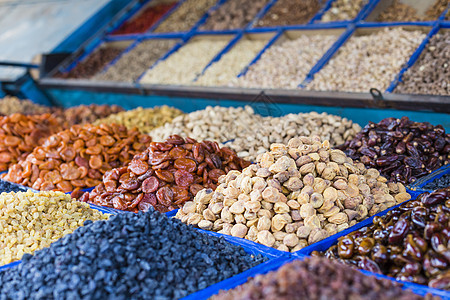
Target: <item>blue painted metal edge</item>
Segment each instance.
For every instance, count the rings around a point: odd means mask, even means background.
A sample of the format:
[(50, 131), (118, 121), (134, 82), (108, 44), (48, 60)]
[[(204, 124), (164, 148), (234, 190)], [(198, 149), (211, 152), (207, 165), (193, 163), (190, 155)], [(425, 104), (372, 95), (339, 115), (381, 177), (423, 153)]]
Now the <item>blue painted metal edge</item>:
[(254, 27), (260, 19), (266, 15), (266, 14), (272, 7), (277, 1), (278, 0), (270, 0), (255, 16), (247, 25), (244, 29), (249, 29), (254, 28)]
[(415, 191), (431, 192), (433, 190), (425, 189), (424, 187), (425, 185), (438, 179), (442, 177), (447, 174), (450, 174), (450, 164), (447, 164), (434, 171), (428, 175), (423, 177), (422, 177), (413, 184), (410, 188)]

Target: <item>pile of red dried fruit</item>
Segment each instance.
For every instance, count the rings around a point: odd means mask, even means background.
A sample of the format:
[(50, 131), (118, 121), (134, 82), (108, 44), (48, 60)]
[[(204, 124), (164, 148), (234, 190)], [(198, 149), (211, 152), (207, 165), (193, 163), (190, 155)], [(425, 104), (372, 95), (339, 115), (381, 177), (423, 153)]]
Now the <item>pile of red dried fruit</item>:
[(114, 169), (106, 173), (101, 184), (97, 186), (91, 193), (85, 193), (79, 200), (127, 211), (147, 211), (150, 205), (155, 207), (159, 212), (166, 212), (180, 207), (187, 201), (191, 200), (203, 188), (216, 188), (219, 177), (231, 170), (241, 170), (249, 165), (250, 163), (237, 157), (236, 153), (228, 148), (220, 148), (216, 142), (207, 141), (199, 142), (190, 138), (184, 139), (176, 135), (172, 135), (164, 142), (152, 142), (147, 150), (135, 156), (128, 166)]
[(77, 188), (86, 188), (95, 186), (101, 182), (103, 174), (112, 169), (118, 167), (126, 166), (135, 154), (144, 151), (151, 141), (150, 137), (140, 133), (137, 129), (127, 130), (125, 126), (116, 124), (95, 126), (90, 124), (84, 125), (74, 125), (69, 129), (50, 136), (41, 146), (34, 148), (32, 153), (18, 163), (11, 166), (4, 179), (13, 182), (28, 186), (41, 191), (57, 190), (65, 192), (70, 192)]

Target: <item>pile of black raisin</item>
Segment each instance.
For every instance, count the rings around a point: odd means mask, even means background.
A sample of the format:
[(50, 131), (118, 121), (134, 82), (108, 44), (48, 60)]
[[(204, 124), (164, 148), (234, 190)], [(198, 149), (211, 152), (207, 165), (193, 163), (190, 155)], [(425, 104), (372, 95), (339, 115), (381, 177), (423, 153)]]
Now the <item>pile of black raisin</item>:
[(428, 190), (432, 190), (441, 188), (445, 188), (450, 186), (450, 174), (446, 174), (441, 177), (433, 181), (426, 184), (423, 188), (424, 189)]
[(21, 264), (0, 273), (0, 299), (171, 299), (181, 298), (246, 270), (268, 259), (260, 255), (253, 256), (245, 252), (243, 248), (229, 243), (223, 239), (199, 232), (175, 219), (170, 219), (152, 209), (148, 213), (128, 214), (119, 214), (106, 221), (86, 221), (84, 226), (54, 243), (50, 247), (35, 252), (34, 256), (25, 253)]
[(5, 192), (7, 193), (12, 192), (22, 192), (26, 191), (26, 189), (15, 184), (8, 182), (9, 181), (0, 180), (0, 193)]

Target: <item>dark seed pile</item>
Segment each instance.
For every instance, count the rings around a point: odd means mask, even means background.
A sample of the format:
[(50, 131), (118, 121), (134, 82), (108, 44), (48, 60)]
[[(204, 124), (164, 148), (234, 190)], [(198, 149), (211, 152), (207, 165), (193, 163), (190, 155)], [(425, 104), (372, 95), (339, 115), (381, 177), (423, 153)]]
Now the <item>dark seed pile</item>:
[(414, 294), (410, 291), (404, 290), (397, 284), (392, 281), (384, 279), (378, 279), (372, 276), (366, 276), (358, 271), (339, 263), (322, 258), (314, 257), (307, 258), (303, 261), (297, 260), (283, 266), (277, 271), (268, 273), (267, 275), (260, 275), (252, 279), (247, 283), (236, 288), (230, 291), (222, 291), (217, 295), (211, 298), (215, 300), (233, 300), (274, 299), (280, 300), (295, 299), (395, 299), (399, 300), (424, 299), (420, 296)]
[(428, 190), (432, 190), (441, 188), (445, 188), (450, 186), (450, 174), (446, 174), (441, 177), (433, 181), (426, 184), (423, 188), (424, 189)]
[(24, 188), (6, 181), (0, 180), (0, 193), (5, 192), (7, 193), (12, 192), (23, 192), (27, 190)]
[(54, 243), (48, 248), (35, 252), (34, 256), (25, 254), (20, 265), (0, 272), (0, 299), (160, 299), (178, 299), (244, 271), (266, 260), (262, 255), (252, 256), (246, 253), (241, 247), (230, 244), (223, 239), (202, 233), (174, 219), (170, 219), (152, 209), (146, 213), (132, 214), (121, 214), (114, 216), (107, 221), (86, 222), (84, 226)]

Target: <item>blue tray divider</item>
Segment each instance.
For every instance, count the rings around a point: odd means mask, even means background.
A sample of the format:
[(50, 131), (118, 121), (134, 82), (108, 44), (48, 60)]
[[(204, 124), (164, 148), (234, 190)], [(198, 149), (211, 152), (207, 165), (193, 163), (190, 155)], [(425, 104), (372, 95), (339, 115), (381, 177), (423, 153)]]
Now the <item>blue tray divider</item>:
[(450, 10), (450, 2), (447, 7), (443, 12), (438, 19), (438, 21), (443, 22), (449, 22), (450, 20), (445, 20), (447, 12), (449, 12)]
[(317, 22), (319, 22), (323, 15), (331, 6), (331, 3), (335, 0), (328, 0), (324, 1), (319, 1), (324, 3), (319, 11), (313, 17), (307, 24), (313, 24)]
[[(221, 59), (223, 55), (230, 51), (234, 46), (243, 36), (243, 32), (241, 30), (236, 36), (232, 38), (226, 46), (207, 64), (202, 71), (193, 81), (193, 82), (197, 81), (198, 78), (201, 77), (210, 66)], [(228, 31), (224, 31), (220, 33), (228, 34)], [(214, 33), (217, 34), (218, 32)]]
[[(306, 76), (305, 80), (301, 83), (300, 83), (298, 87), (303, 88), (314, 78), (314, 74), (318, 73), (329, 61), (339, 50), (341, 46), (343, 46), (347, 40), (351, 37), (355, 30), (355, 26), (348, 26), (347, 29), (335, 42), (327, 51), (316, 63), (311, 69), (309, 73)], [(340, 26), (335, 28), (340, 28)]]
[(63, 73), (71, 71), (77, 64), (86, 58), (91, 54), (103, 43), (103, 39), (100, 39), (95, 42), (89, 45), (85, 48), (83, 49), (82, 54), (77, 57), (76, 59), (69, 64), (68, 65), (60, 66), (58, 69), (59, 72)]
[(180, 1), (176, 4), (169, 10), (157, 21), (145, 32), (148, 33), (152, 32), (163, 22), (177, 9), (178, 9), (181, 4), (187, 0), (184, 0)]
[(228, 0), (217, 0), (217, 2), (207, 10), (203, 16), (198, 20), (196, 24), (193, 25), (193, 26), (189, 32), (193, 33), (197, 32), (199, 27), (205, 23), (211, 12), (218, 9), (223, 3), (227, 1)]
[[(408, 61), (396, 77), (390, 84), (386, 91), (387, 92), (392, 93), (400, 82), (402, 82), (402, 78), (404, 73), (410, 68), (411, 68), (418, 59), (422, 53), (432, 37), (442, 28), (447, 28), (445, 27), (441, 27), (441, 25), (439, 22), (435, 22), (435, 24), (422, 42), (411, 56)], [(450, 26), (447, 27), (450, 28)]]
[(217, 283), (183, 298), (181, 300), (199, 300), (208, 299), (212, 296), (216, 294), (221, 290), (229, 290), (234, 288), (247, 282), (251, 277), (255, 277), (256, 275), (265, 274), (269, 272), (277, 269), (283, 265), (290, 262), (294, 260), (294, 258), (287, 256), (285, 257), (279, 257), (272, 260), (267, 261), (252, 268), (239, 274)]
[[(147, 71), (153, 69), (156, 65), (162, 61), (166, 60), (169, 56), (176, 52), (183, 46), (192, 38), (193, 34), (194, 33), (188, 33), (186, 34), (181, 36), (180, 41), (174, 46), (165, 54), (155, 61), (156, 62), (152, 65), (137, 78), (134, 84), (139, 90), (141, 86), (140, 81)], [(148, 39), (148, 37), (145, 38)]]
[(252, 21), (248, 22), (250, 23), (246, 25), (244, 29), (248, 29), (252, 28), (253, 29), (255, 25), (260, 19), (266, 15), (266, 14), (272, 7), (277, 1), (278, 0), (271, 0), (256, 14)]
[(426, 176), (422, 177), (416, 181), (412, 186), (411, 184), (411, 189), (414, 190), (426, 191), (430, 192), (431, 190), (424, 189), (423, 187), (427, 184), (436, 180), (442, 177), (447, 174), (450, 174), (450, 164), (448, 164), (443, 166)]
[(261, 57), (266, 50), (272, 46), (275, 42), (283, 33), (283, 29), (279, 28), (281, 29), (278, 29), (276, 34), (271, 38), (265, 46), (255, 57), (238, 75), (237, 77), (241, 77), (241, 76), (245, 75), (249, 68), (251, 66), (257, 62)]

